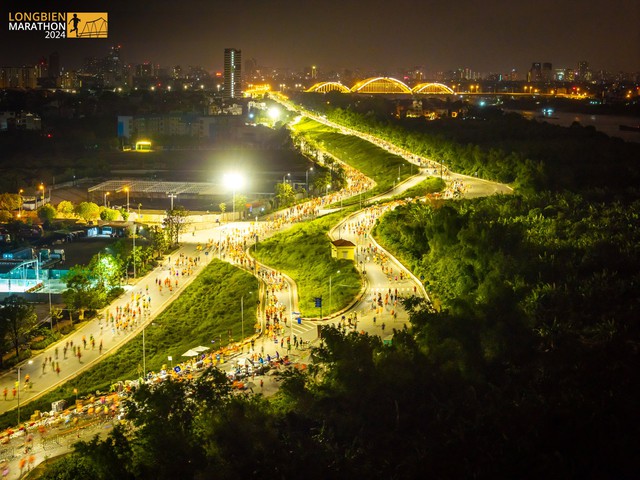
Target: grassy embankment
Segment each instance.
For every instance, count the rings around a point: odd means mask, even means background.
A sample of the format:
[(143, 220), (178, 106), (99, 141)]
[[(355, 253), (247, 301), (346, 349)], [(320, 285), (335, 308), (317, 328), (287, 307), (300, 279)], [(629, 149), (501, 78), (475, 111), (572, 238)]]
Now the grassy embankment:
[[(312, 120), (305, 118), (292, 126), (294, 132), (303, 135), (310, 143), (327, 152), (361, 172), (376, 182), (376, 186), (366, 194), (367, 198), (389, 190), (398, 180), (403, 181), (411, 176), (411, 164), (399, 156), (391, 153), (367, 141), (354, 136), (340, 134), (337, 130)], [(359, 197), (355, 197), (349, 202), (353, 204), (359, 201)]]
[(314, 306), (314, 297), (323, 297), (323, 315), (330, 314), (329, 295), (329, 277), (332, 283), (331, 294), (333, 307), (332, 311), (337, 311), (348, 305), (360, 290), (361, 278), (352, 261), (331, 258), (331, 249), (328, 231), (353, 209), (346, 212), (338, 212), (307, 222), (298, 224), (259, 243), (257, 251), (251, 252), (258, 260), (289, 275), (297, 284), (299, 300), (299, 306), (302, 316), (311, 317), (320, 317), (320, 309)]
[[(231, 328), (234, 340), (239, 340), (241, 325), (240, 300), (238, 292), (257, 292), (258, 282), (251, 274), (215, 259), (145, 330), (146, 370), (157, 371), (168, 362), (167, 357), (172, 355), (174, 365), (187, 358), (180, 356), (189, 349), (200, 345), (219, 348), (221, 339), (224, 346), (228, 343), (228, 332)], [(75, 400), (74, 388), (78, 388), (78, 396), (90, 395), (98, 391), (108, 391), (111, 385), (117, 381), (137, 378), (142, 368), (142, 331), (113, 354), (104, 358), (96, 365), (38, 399), (21, 406), (22, 419), (27, 419), (35, 410), (50, 411), (52, 401), (64, 399), (71, 405)], [(253, 321), (252, 313), (256, 311), (257, 295), (245, 295), (244, 301), (245, 319), (245, 333), (252, 331)], [(17, 413), (15, 409), (0, 416), (0, 429), (17, 424)], [(111, 335), (110, 329), (105, 329), (105, 335)]]

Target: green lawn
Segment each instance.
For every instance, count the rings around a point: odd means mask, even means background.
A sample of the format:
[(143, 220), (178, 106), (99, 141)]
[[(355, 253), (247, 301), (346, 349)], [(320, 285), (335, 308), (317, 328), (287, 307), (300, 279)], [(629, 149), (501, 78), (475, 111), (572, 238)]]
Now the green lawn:
[(346, 215), (342, 211), (307, 222), (298, 224), (260, 243), (257, 251), (251, 253), (262, 262), (289, 275), (296, 282), (298, 289), (299, 305), (302, 316), (309, 317), (320, 317), (320, 309), (315, 307), (314, 297), (323, 297), (323, 315), (330, 313), (329, 297), (329, 280), (331, 276), (332, 283), (331, 294), (333, 307), (332, 311), (337, 311), (347, 306), (359, 292), (361, 285), (361, 278), (352, 261), (331, 258), (331, 249), (328, 231)]

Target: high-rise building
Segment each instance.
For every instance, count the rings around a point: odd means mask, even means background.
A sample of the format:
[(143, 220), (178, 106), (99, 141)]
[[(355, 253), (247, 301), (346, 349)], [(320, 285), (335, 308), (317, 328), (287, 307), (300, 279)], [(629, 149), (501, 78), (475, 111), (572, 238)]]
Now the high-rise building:
[(576, 78), (577, 76), (576, 80), (581, 81), (590, 81), (592, 76), (589, 66), (589, 63), (586, 61), (582, 61), (578, 63), (578, 68)]
[(38, 73), (38, 69), (33, 66), (22, 66), (20, 67), (0, 67), (0, 88), (24, 88), (35, 89), (37, 85)]
[(246, 61), (245, 60), (244, 69), (245, 80), (249, 81), (254, 80), (254, 77), (258, 68), (258, 64), (256, 59), (255, 58), (251, 58)]
[(552, 63), (548, 62), (546, 62), (542, 64), (542, 72), (541, 70), (542, 80), (545, 82), (549, 82), (553, 80), (553, 72)]
[(528, 74), (528, 81), (531, 82), (540, 82), (542, 79), (542, 64), (539, 62), (533, 62)]
[(49, 59), (48, 73), (48, 77), (52, 78), (56, 78), (60, 77), (61, 72), (60, 63), (60, 56), (58, 52), (54, 52), (50, 54)]
[(240, 98), (242, 94), (242, 85), (241, 50), (230, 48), (226, 48), (224, 52), (224, 86), (223, 99), (233, 99)]

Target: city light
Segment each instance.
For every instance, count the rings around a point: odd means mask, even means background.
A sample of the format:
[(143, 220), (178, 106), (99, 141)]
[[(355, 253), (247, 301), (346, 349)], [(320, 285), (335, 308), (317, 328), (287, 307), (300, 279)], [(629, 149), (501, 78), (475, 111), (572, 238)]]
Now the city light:
[(275, 107), (271, 107), (268, 111), (268, 114), (271, 119), (275, 121), (279, 118), (281, 113), (279, 108)]
[(245, 184), (245, 180), (243, 176), (239, 173), (235, 172), (231, 172), (223, 175), (223, 180), (224, 184), (227, 188), (232, 190), (232, 213), (235, 214), (235, 195), (236, 191), (242, 188)]

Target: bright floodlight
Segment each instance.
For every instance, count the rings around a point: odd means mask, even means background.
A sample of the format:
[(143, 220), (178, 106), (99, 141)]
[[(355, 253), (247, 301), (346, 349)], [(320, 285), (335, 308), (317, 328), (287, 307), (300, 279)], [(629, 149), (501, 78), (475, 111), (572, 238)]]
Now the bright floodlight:
[(276, 120), (279, 118), (280, 114), (280, 110), (276, 107), (271, 107), (268, 111), (269, 116), (271, 119)]
[(241, 174), (237, 173), (228, 173), (223, 176), (224, 183), (226, 187), (234, 191), (241, 189), (244, 184), (244, 178)]

